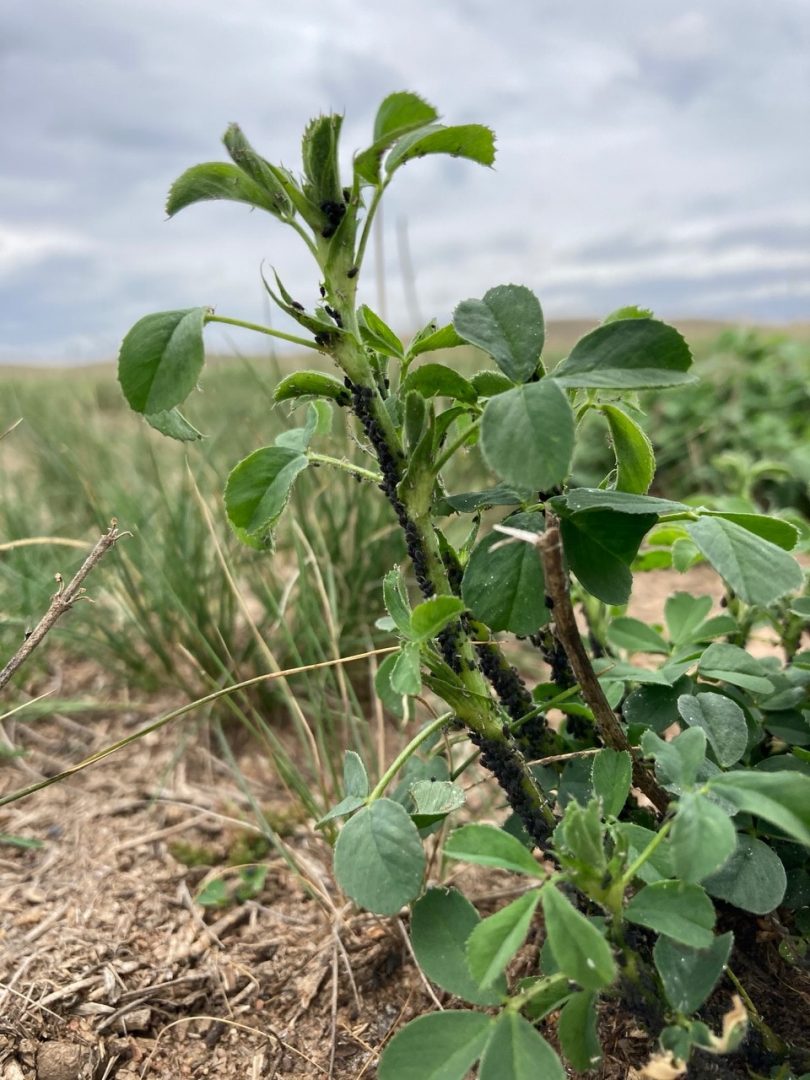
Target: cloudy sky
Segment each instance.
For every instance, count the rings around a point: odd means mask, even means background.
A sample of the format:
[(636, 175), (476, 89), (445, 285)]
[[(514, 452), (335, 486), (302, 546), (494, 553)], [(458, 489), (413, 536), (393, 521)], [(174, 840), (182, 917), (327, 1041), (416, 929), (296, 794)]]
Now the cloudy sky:
[[(112, 356), (130, 324), (149, 311), (211, 304), (221, 314), (257, 321), (268, 318), (258, 273), (263, 260), (276, 267), (299, 299), (314, 301), (318, 283), (297, 237), (268, 216), (231, 203), (192, 207), (168, 223), (162, 211), (168, 185), (188, 164), (224, 158), (219, 139), (234, 119), (266, 157), (297, 169), (300, 132), (307, 118), (325, 109), (344, 112), (344, 156), (367, 144), (376, 104), (393, 89), (415, 89), (438, 107), (448, 123), (486, 122), (498, 133), (495, 171), (452, 159), (424, 159), (404, 167), (389, 193), (382, 230), (386, 313), (395, 327), (410, 329), (417, 315), (446, 317), (457, 301), (508, 280), (527, 284), (539, 294), (548, 315), (593, 315), (632, 302), (664, 314), (784, 320), (806, 318), (810, 303), (810, 10), (807, 0), (613, 0), (375, 0), (320, 0), (298, 4), (258, 0), (2, 0), (0, 10), (0, 360), (81, 361)], [(416, 305), (402, 286), (403, 234), (415, 265)], [(371, 265), (363, 299), (380, 303)], [(247, 351), (253, 342), (236, 332), (226, 343)]]

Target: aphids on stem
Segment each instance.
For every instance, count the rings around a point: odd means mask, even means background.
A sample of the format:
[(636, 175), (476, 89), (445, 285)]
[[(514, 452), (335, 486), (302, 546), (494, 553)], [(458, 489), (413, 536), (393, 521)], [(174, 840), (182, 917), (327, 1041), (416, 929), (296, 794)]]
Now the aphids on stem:
[(335, 233), (342, 219), (346, 212), (346, 207), (344, 203), (340, 203), (329, 200), (326, 200), (319, 205), (327, 220), (327, 224), (321, 231), (322, 237), (328, 239)]

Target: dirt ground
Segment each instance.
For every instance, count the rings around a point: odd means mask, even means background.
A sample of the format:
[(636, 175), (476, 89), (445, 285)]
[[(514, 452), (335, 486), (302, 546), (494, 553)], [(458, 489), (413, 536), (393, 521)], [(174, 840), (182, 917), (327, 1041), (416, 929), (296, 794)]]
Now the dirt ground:
[[(41, 842), (31, 849), (0, 845), (0, 1080), (120, 1080), (217, 1077), (221, 1080), (256, 1080), (275, 1077), (333, 1077), (337, 1080), (372, 1080), (384, 1042), (406, 1021), (427, 1010), (453, 1004), (425, 983), (413, 963), (403, 921), (356, 914), (331, 882), (329, 848), (308, 824), (294, 825), (284, 837), (285, 852), (270, 851), (265, 885), (253, 899), (220, 909), (201, 908), (194, 897), (223, 867), (189, 866), (181, 852), (206, 850), (215, 864), (251, 834), (252, 810), (230, 774), (199, 739), (188, 747), (181, 732), (173, 728), (146, 738), (87, 771), (0, 811), (0, 832)], [(143, 713), (116, 713), (80, 720), (56, 715), (29, 726), (28, 755), (0, 769), (0, 791), (14, 790), (38, 775), (50, 775), (143, 724)], [(631, 1018), (606, 1013), (600, 1023), (605, 1052), (601, 1080), (625, 1078), (649, 1054), (650, 1042)], [(631, 613), (659, 618), (665, 596), (678, 588), (719, 596), (716, 577), (698, 569), (687, 575), (649, 574), (640, 579)], [(466, 870), (465, 889), (482, 911), (494, 910), (515, 886), (511, 878)], [(259, 776), (253, 762), (254, 795), (263, 806), (284, 809), (283, 794), (272, 779)], [(518, 957), (514, 975), (530, 974), (536, 964), (539, 941), (531, 941)]]

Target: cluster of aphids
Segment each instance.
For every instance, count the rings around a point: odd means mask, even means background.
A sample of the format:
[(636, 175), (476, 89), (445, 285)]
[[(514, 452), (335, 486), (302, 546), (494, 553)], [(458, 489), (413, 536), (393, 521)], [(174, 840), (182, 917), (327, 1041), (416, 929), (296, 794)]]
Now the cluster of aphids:
[(504, 660), (495, 646), (488, 644), (480, 644), (475, 647), (482, 672), (494, 688), (504, 709), (513, 720), (519, 720), (534, 707), (532, 697), (516, 669)]
[(351, 193), (349, 189), (343, 189), (343, 202), (339, 202), (328, 200), (321, 202), (320, 208), (326, 220), (326, 224), (321, 231), (321, 236), (325, 239), (331, 238), (335, 233), (345, 215), (347, 206)]
[(563, 646), (550, 631), (544, 631), (531, 635), (529, 639), (533, 645), (539, 649), (550, 669), (553, 683), (561, 690), (565, 690), (574, 686), (576, 682)]
[(440, 631), (437, 637), (438, 646), (446, 663), (454, 673), (461, 675), (465, 666), (465, 662), (460, 652), (461, 638), (461, 623), (456, 620)]
[(447, 576), (449, 585), (453, 593), (457, 596), (461, 596), (461, 591), (464, 571), (461, 563), (454, 551), (448, 547), (442, 547), (440, 553), (442, 562), (444, 566)]
[(502, 740), (491, 740), (471, 730), (468, 737), (481, 750), (480, 763), (493, 774), (504, 792), (511, 807), (523, 824), (529, 836), (542, 850), (546, 847), (550, 832), (548, 824), (525, 786), (527, 775), (525, 762), (520, 753), (510, 741)]
[(521, 750), (529, 761), (533, 761), (545, 757), (548, 752), (549, 733), (546, 719), (543, 714), (537, 714), (522, 723), (514, 736)]
[(427, 599), (435, 594), (435, 588), (430, 579), (428, 558), (418, 526), (410, 518), (404, 505), (399, 497), (397, 488), (401, 478), (401, 462), (391, 449), (385, 436), (373, 414), (372, 405), (374, 393), (371, 388), (357, 384), (347, 378), (343, 380), (352, 397), (353, 410), (375, 452), (382, 474), (382, 480), (379, 486), (389, 501), (405, 534), (407, 550), (412, 562), (415, 578), (422, 593)]

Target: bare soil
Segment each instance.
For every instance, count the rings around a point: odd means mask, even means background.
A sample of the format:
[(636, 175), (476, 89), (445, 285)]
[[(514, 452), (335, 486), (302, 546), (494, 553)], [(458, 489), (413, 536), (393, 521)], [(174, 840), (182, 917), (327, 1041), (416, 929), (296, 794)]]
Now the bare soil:
[[(219, 909), (203, 908), (194, 899), (217, 874), (232, 882), (236, 872), (225, 865), (236, 844), (250, 844), (252, 810), (230, 774), (206, 748), (204, 734), (192, 739), (178, 727), (143, 739), (95, 767), (0, 811), (0, 832), (42, 843), (29, 849), (0, 844), (0, 1080), (120, 1080), (217, 1077), (221, 1080), (329, 1076), (339, 1080), (373, 1080), (381, 1048), (403, 1023), (425, 1011), (455, 1003), (424, 983), (409, 953), (403, 921), (357, 914), (341, 897), (330, 876), (330, 849), (308, 823), (290, 824), (282, 843), (298, 871), (276, 850), (263, 857), (269, 868), (263, 888), (255, 898)], [(13, 791), (37, 776), (50, 775), (143, 724), (143, 713), (115, 711), (81, 720), (55, 715), (26, 727), (28, 754), (0, 769), (0, 791)], [(792, 1038), (808, 1014), (807, 975), (786, 973), (765, 921), (752, 929), (745, 950), (767, 958), (745, 971), (750, 992), (771, 1023)], [(605, 1009), (599, 1026), (606, 1057), (598, 1076), (605, 1080), (633, 1077), (654, 1048), (639, 1017), (614, 1003)], [(679, 589), (719, 596), (715, 575), (697, 569), (682, 577), (656, 572), (639, 578), (631, 612), (659, 619), (666, 594)], [(485, 914), (514, 894), (514, 881), (504, 875), (465, 870), (464, 888)], [(289, 808), (278, 785), (246, 757), (255, 795), (267, 813), (282, 821)], [(747, 1076), (742, 1059), (720, 1059), (720, 1073), (706, 1055), (691, 1076)], [(535, 971), (540, 938), (530, 941), (515, 961), (514, 976)], [(718, 1021), (729, 1004), (733, 988), (721, 985), (712, 1005)], [(207, 865), (189, 866), (189, 852), (202, 852)], [(167, 703), (153, 702), (156, 716)]]

